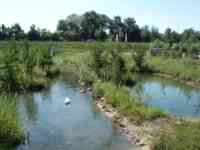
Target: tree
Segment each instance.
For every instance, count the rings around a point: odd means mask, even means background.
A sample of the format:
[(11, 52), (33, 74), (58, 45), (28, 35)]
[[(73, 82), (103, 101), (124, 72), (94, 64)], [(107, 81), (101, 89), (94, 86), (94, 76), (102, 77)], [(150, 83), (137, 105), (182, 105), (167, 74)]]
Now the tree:
[(11, 25), (11, 37), (15, 39), (15, 40), (19, 40), (24, 38), (25, 36), (24, 32), (21, 27), (17, 22), (16, 25), (15, 23), (12, 27)]
[(151, 42), (152, 41), (151, 36), (151, 31), (149, 30), (149, 26), (145, 25), (147, 26), (142, 27), (141, 30), (141, 41), (146, 42)]
[(107, 32), (109, 28), (111, 20), (109, 17), (103, 14), (99, 14), (99, 29), (95, 34), (95, 36), (97, 40), (104, 40), (108, 38)]
[(69, 15), (65, 20), (60, 20), (57, 27), (57, 31), (61, 32), (61, 35), (67, 40), (75, 41), (80, 40), (80, 33), (82, 18), (83, 17), (75, 14), (71, 14), (73, 15)]
[(75, 24), (78, 28), (81, 28), (81, 24), (83, 19), (83, 16), (82, 15), (72, 14), (68, 16), (65, 21), (67, 23), (71, 23)]
[(73, 41), (77, 41), (80, 40), (80, 30), (79, 26), (78, 26), (74, 23), (72, 22), (68, 22), (70, 23), (66, 23), (66, 30), (63, 34), (63, 37), (67, 40)]
[(164, 41), (170, 43), (172, 42), (172, 38), (171, 40), (172, 35), (171, 37), (172, 29), (171, 28), (167, 28), (165, 31), (164, 36)]
[(3, 24), (2, 24), (0, 28), (0, 40), (7, 40), (11, 37), (9, 37), (10, 33), (10, 29)]
[(46, 29), (42, 29), (38, 32), (40, 32), (40, 38), (42, 41), (46, 41), (51, 40), (51, 32)]
[(40, 32), (37, 30), (35, 25), (33, 25), (30, 27), (30, 31), (28, 33), (28, 39), (31, 40), (36, 41), (40, 40)]
[(128, 41), (133, 42), (137, 42), (141, 41), (140, 32), (139, 26), (137, 25), (135, 19), (133, 18), (126, 18), (124, 21), (124, 28), (125, 34), (127, 34)]
[(55, 32), (51, 34), (51, 40), (56, 41), (62, 41), (63, 39), (63, 38), (60, 34), (59, 32)]
[(65, 32), (67, 29), (65, 20), (61, 19), (63, 20), (59, 20), (58, 23), (57, 27), (57, 31), (61, 32)]
[(97, 35), (100, 31), (101, 33), (101, 29), (105, 27), (101, 27), (104, 26), (104, 23), (102, 23), (103, 20), (101, 16), (94, 11), (88, 11), (90, 12), (86, 12), (83, 16), (83, 20), (81, 24), (82, 38), (85, 39), (90, 40), (88, 39), (96, 40), (97, 38), (96, 34)]
[(159, 29), (155, 27), (152, 27), (151, 30), (151, 37), (152, 41), (155, 41), (157, 39), (161, 39), (161, 34), (159, 33)]
[(118, 34), (118, 36), (120, 41), (123, 41), (124, 35), (123, 28), (124, 30), (124, 25), (120, 16), (115, 16), (114, 18), (110, 23), (109, 30), (110, 28), (110, 34), (111, 34), (113, 39), (115, 39)]
[(175, 31), (174, 30), (171, 34), (172, 38), (172, 41), (176, 43), (179, 43), (180, 41), (180, 34)]
[(198, 37), (195, 30), (191, 28), (187, 29), (185, 29), (182, 34), (181, 36), (183, 36), (181, 38), (182, 42), (197, 42), (198, 41)]

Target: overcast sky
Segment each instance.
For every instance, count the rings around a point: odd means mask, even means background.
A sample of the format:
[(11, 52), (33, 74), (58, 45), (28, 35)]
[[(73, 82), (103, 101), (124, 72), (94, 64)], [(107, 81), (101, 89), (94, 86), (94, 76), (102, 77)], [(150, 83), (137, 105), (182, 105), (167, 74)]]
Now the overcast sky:
[(19, 23), (27, 31), (31, 24), (54, 31), (56, 27), (58, 20), (64, 18), (69, 15), (73, 13), (81, 14), (85, 12), (85, 11), (94, 10), (99, 13), (103, 13), (111, 17), (118, 15), (125, 17), (134, 17), (140, 26), (149, 25), (153, 25), (159, 28), (162, 33), (166, 27), (170, 27), (174, 29), (180, 33), (183, 29), (191, 27), (197, 30), (200, 30), (200, 0), (0, 0), (0, 24), (12, 25), (14, 23)]

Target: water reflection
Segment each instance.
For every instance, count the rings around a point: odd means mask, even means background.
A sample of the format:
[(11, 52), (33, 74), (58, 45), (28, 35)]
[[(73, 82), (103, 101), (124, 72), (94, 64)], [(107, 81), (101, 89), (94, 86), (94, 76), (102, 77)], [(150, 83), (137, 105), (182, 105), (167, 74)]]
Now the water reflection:
[(180, 83), (176, 81), (166, 79), (158, 77), (145, 75), (138, 75), (136, 76), (137, 82), (138, 80), (137, 85), (133, 88), (132, 93), (137, 95), (140, 100), (144, 101), (145, 104), (150, 106), (154, 106), (162, 109), (170, 113), (170, 114), (179, 116), (184, 117), (200, 117), (200, 92), (199, 90), (186, 85)]
[(28, 94), (21, 97), (21, 98), (23, 102), (24, 106), (23, 109), (24, 107), (25, 111), (24, 109), (25, 113), (30, 121), (35, 121), (37, 120), (37, 116), (38, 108), (37, 104), (34, 99), (34, 95), (32, 94)]
[[(133, 149), (133, 145), (130, 144), (124, 137), (119, 134), (113, 126), (110, 120), (93, 105), (93, 101), (90, 94), (80, 95), (78, 87), (67, 82), (62, 80), (59, 80), (52, 84), (50, 88), (43, 91), (30, 94), (22, 96), (19, 100), (20, 102), (19, 108), (21, 115), (23, 119), (23, 123), (26, 130), (30, 132), (30, 144), (26, 145), (21, 145), (17, 150), (53, 150), (57, 149), (62, 150), (105, 150), (128, 150)], [(64, 100), (66, 96), (71, 98), (72, 102), (70, 106), (64, 106)]]

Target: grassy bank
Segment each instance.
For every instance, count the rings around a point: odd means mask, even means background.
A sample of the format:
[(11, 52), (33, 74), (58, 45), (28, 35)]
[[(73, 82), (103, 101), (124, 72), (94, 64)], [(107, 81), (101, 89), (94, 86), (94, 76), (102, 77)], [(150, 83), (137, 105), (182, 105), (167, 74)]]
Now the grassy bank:
[(173, 130), (171, 131), (166, 131), (166, 132), (161, 134), (159, 138), (155, 141), (155, 150), (199, 150), (200, 148), (200, 143), (199, 145), (200, 137), (200, 123), (198, 122), (199, 123), (184, 122), (184, 123), (177, 125), (175, 125)]
[(146, 60), (147, 63), (149, 67), (150, 68), (155, 72), (167, 74), (171, 75), (174, 77), (175, 77), (180, 80), (191, 81), (197, 82), (200, 83), (200, 68), (198, 63), (193, 60), (188, 58), (182, 59), (166, 57), (161, 56), (158, 56), (154, 57), (148, 57)]
[(21, 143), (24, 137), (24, 132), (21, 125), (17, 110), (16, 104), (14, 98), (11, 98), (11, 96), (0, 96), (0, 150), (6, 150), (10, 149), (14, 147), (18, 144)]
[(97, 82), (93, 85), (93, 93), (95, 97), (104, 97), (106, 101), (106, 103), (110, 104), (115, 108), (117, 108), (122, 115), (126, 116), (132, 121), (137, 123), (141, 123), (144, 121), (149, 120), (153, 120), (160, 117), (165, 117), (166, 115), (165, 113), (158, 109), (153, 108), (145, 106), (143, 106), (145, 105), (134, 98), (135, 97), (130, 96), (128, 89), (125, 87), (118, 87), (112, 83), (106, 82), (99, 82), (101, 81)]

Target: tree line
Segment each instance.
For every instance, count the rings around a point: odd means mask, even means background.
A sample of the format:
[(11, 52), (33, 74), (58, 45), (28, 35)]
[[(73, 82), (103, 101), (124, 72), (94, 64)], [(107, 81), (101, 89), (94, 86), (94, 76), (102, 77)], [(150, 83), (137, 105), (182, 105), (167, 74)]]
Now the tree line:
[(181, 33), (179, 33), (170, 28), (167, 28), (164, 33), (160, 33), (158, 28), (154, 27), (150, 27), (147, 25), (143, 27), (138, 26), (135, 19), (131, 17), (125, 18), (118, 16), (111, 18), (104, 14), (100, 14), (94, 11), (88, 11), (81, 15), (73, 14), (70, 15), (65, 19), (58, 20), (57, 29), (54, 33), (46, 29), (42, 29), (32, 24), (28, 32), (24, 32), (21, 26), (17, 23), (8, 28), (5, 24), (0, 25), (0, 40), (9, 40), (13, 39), (18, 40), (27, 39), (33, 41), (50, 41), (48, 40), (57, 41), (87, 41), (96, 40), (103, 41), (107, 40), (111, 41), (132, 42), (151, 42), (156, 40), (160, 40), (169, 43), (172, 45), (173, 43), (186, 42), (196, 42), (200, 41), (200, 32), (193, 29), (192, 28), (186, 29)]

